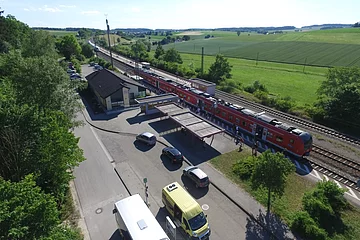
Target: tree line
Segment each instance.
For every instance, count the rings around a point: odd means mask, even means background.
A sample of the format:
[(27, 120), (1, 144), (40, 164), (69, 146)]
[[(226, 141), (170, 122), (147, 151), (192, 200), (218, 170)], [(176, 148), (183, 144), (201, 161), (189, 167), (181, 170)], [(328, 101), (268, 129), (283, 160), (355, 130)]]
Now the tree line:
[(78, 146), (78, 140), (70, 130), (82, 123), (75, 120), (75, 114), (81, 109), (74, 90), (76, 85), (69, 81), (69, 77), (66, 72), (67, 63), (57, 61), (64, 53), (68, 59), (80, 56), (81, 48), (73, 42), (73, 37), (66, 36), (58, 42), (47, 32), (34, 30), (25, 24), (17, 20), (14, 16), (0, 16), (0, 188), (0, 239), (39, 239), (43, 240), (68, 239), (82, 239), (80, 232), (73, 225), (64, 224), (72, 210), (66, 207), (72, 204), (69, 188), (69, 181), (73, 178), (72, 169), (84, 160), (83, 152)]

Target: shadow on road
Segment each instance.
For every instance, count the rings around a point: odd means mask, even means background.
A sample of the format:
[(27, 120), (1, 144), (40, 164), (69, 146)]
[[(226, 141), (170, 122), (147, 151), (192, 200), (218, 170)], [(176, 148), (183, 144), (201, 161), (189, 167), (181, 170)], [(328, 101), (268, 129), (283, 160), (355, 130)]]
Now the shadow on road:
[(194, 165), (197, 165), (203, 162), (205, 162), (221, 154), (221, 153), (209, 145), (203, 142), (189, 132), (176, 131), (176, 128), (179, 127), (175, 122), (169, 119), (165, 119), (167, 120), (162, 120), (150, 123), (149, 124), (157, 133), (167, 141), (174, 147), (180, 151), (186, 158), (189, 161)]
[(136, 139), (133, 143), (136, 148), (141, 151), (144, 152), (148, 151), (154, 147), (156, 145), (148, 145), (145, 143), (141, 142), (137, 140)]
[(122, 239), (120, 233), (118, 229), (112, 234), (112, 236), (108, 239), (111, 240), (121, 240)]
[(160, 158), (164, 166), (170, 171), (175, 171), (182, 167), (183, 164), (181, 163), (171, 163), (173, 162), (169, 159), (170, 158), (166, 156), (162, 154), (161, 153)]
[(260, 210), (259, 209), (259, 214), (256, 218), (258, 222), (260, 222), (263, 226), (267, 226), (269, 230), (273, 233), (273, 235), (266, 230), (256, 222), (252, 219), (249, 217), (247, 218), (246, 231), (246, 239), (250, 240), (265, 239), (275, 239), (274, 235), (279, 239), (285, 240), (289, 240), (293, 239), (288, 234), (290, 231), (287, 225), (282, 222), (276, 215), (272, 214), (268, 216)]
[(130, 118), (127, 118), (126, 121), (131, 125), (135, 124), (139, 124), (145, 121), (147, 121), (158, 118), (163, 115), (160, 113), (159, 113), (148, 115), (143, 114), (139, 112), (140, 113)]
[(192, 181), (187, 177), (183, 175), (181, 176), (181, 180), (185, 189), (196, 199), (199, 199), (203, 197), (208, 193), (209, 189), (209, 187), (203, 188), (196, 188), (196, 186), (194, 182)]

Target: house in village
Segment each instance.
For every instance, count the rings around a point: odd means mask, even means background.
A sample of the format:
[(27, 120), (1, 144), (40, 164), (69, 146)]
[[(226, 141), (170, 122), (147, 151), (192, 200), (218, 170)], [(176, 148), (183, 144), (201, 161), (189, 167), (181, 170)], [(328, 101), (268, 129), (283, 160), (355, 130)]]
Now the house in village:
[(143, 97), (146, 96), (146, 87), (134, 80), (126, 76), (119, 73), (114, 72), (107, 69), (103, 69), (94, 72), (85, 77), (88, 81), (88, 85), (104, 108), (108, 111), (121, 107), (128, 107), (134, 104), (136, 104), (135, 99), (139, 97)]

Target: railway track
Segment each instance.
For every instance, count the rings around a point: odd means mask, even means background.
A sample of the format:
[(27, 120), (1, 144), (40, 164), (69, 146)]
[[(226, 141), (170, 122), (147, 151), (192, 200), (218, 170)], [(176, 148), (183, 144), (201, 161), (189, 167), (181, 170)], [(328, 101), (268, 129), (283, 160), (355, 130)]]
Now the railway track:
[(215, 96), (226, 101), (236, 104), (243, 105), (243, 107), (249, 106), (249, 107), (270, 113), (271, 115), (276, 116), (299, 125), (326, 135), (340, 140), (353, 145), (360, 147), (360, 140), (356, 138), (347, 135), (326, 127), (320, 125), (300, 118), (287, 114), (281, 112), (257, 103), (252, 102), (240, 96), (230, 94), (219, 90), (215, 90)]
[(319, 159), (320, 158), (326, 162), (330, 165), (332, 165), (338, 169), (339, 170), (343, 171), (353, 177), (354, 177), (354, 180), (360, 178), (360, 163), (356, 161), (346, 158), (328, 150), (316, 145), (313, 145), (312, 150), (312, 156), (316, 155)]
[[(357, 181), (360, 177), (360, 163), (356, 161), (349, 159), (327, 150), (317, 145), (313, 145), (313, 156), (307, 158), (312, 168), (333, 179), (355, 190), (360, 191), (360, 187), (357, 186)], [(242, 97), (233, 95), (219, 90), (215, 90), (215, 96), (226, 101), (236, 104), (239, 104), (244, 106), (249, 106), (255, 109), (268, 112), (273, 115), (286, 119), (287, 121), (294, 122), (300, 125), (316, 130), (322, 134), (326, 134), (350, 143), (360, 146), (360, 142), (359, 140), (320, 125), (283, 113), (250, 101)], [(133, 68), (132, 67), (114, 58), (114, 65), (123, 71), (126, 71)], [(111, 59), (106, 54), (100, 53), (105, 59)], [(166, 72), (167, 75), (174, 75)], [(155, 69), (160, 72), (164, 72), (163, 71)], [(187, 79), (179, 78), (185, 80)]]

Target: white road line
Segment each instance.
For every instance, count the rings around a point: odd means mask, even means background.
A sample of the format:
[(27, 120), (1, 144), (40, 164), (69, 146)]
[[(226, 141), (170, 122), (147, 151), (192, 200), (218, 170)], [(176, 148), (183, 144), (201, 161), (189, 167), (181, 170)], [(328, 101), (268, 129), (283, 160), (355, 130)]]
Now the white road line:
[(92, 126), (89, 126), (95, 137), (101, 147), (109, 161), (111, 162), (109, 163), (114, 163), (114, 160), (113, 159), (103, 144), (99, 138), (96, 132), (95, 131)]
[(315, 174), (318, 179), (322, 180), (321, 176), (319, 174), (316, 170), (311, 171)]

